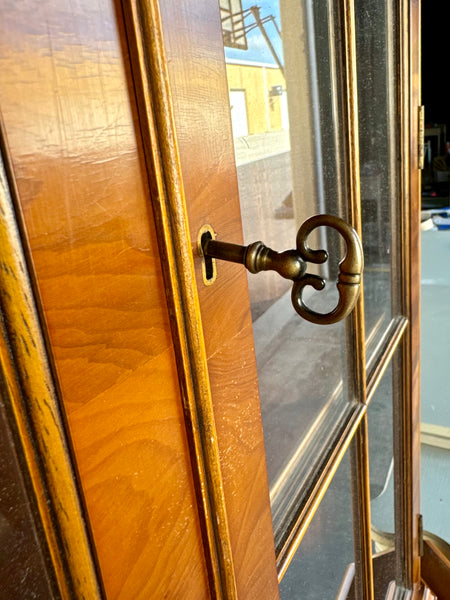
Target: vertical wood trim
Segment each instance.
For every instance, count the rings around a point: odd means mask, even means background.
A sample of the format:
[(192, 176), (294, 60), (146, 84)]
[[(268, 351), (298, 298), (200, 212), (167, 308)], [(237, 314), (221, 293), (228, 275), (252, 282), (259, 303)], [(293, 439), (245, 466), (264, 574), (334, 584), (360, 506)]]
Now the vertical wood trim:
[[(362, 600), (374, 600), (371, 528), (367, 414), (364, 415), (352, 441), (350, 454), (351, 460), (354, 546), (355, 550), (355, 585), (356, 597)], [(353, 0), (343, 0), (341, 8), (341, 14), (345, 43), (345, 64), (347, 112), (348, 166), (348, 181), (350, 196), (348, 209), (350, 222), (362, 240), (362, 226), (360, 180), (359, 141), (357, 68), (356, 39), (354, 5)], [(346, 328), (350, 346), (353, 351), (354, 361), (352, 365), (354, 370), (353, 377), (356, 397), (359, 403), (367, 405), (364, 305), (363, 279), (362, 278), (360, 297)]]
[(402, 212), (400, 226), (404, 251), (401, 258), (403, 288), (402, 293), (402, 308), (409, 321), (402, 349), (402, 389), (394, 412), (395, 454), (396, 458), (394, 474), (395, 490), (395, 511), (397, 527), (396, 536), (397, 557), (396, 572), (397, 583), (408, 589), (417, 589), (420, 585), (420, 568), (418, 523), (420, 511), (420, 208), (420, 172), (418, 166), (418, 134), (417, 119), (420, 102), (420, 0), (399, 0), (399, 30), (400, 48), (399, 71), (399, 101), (401, 124), (401, 190)]
[(175, 127), (161, 19), (157, 0), (134, 0), (122, 3), (131, 58), (142, 138), (160, 250), (180, 384), (184, 406), (186, 426), (197, 489), (211, 592), (213, 598), (236, 599), (237, 595), (235, 576), (219, 457), (219, 453), (200, 312), (181, 170)]
[(3, 324), (3, 334), (0, 338), (0, 367), (3, 371), (10, 411), (13, 415), (27, 465), (42, 525), (55, 571), (55, 575), (62, 598), (70, 598), (95, 600), (101, 598), (95, 565), (85, 524), (82, 505), (78, 493), (56, 392), (49, 365), (38, 315), (11, 196), (11, 188), (4, 165), (0, 160), (0, 307)]
[[(340, 17), (344, 41), (343, 57), (344, 65), (344, 91), (346, 95), (345, 118), (345, 137), (347, 144), (347, 185), (349, 194), (348, 205), (348, 220), (362, 240), (361, 192), (360, 183), (359, 137), (357, 70), (356, 41), (355, 22), (353, 0), (341, 0)], [(350, 367), (353, 371), (348, 374), (354, 380), (354, 392), (358, 402), (366, 404), (366, 366), (365, 345), (364, 298), (363, 280), (362, 276), (360, 297), (346, 324), (348, 342), (353, 354), (353, 360)]]
[(366, 412), (352, 442), (351, 449), (351, 461), (352, 483), (355, 559), (355, 585), (356, 597), (365, 600), (374, 600), (374, 594), (371, 528), (370, 493), (369, 465), (368, 429)]
[[(401, 389), (394, 388), (394, 412), (393, 416), (394, 436), (394, 507), (396, 528), (395, 553), (396, 565), (395, 576), (397, 584), (410, 588), (412, 579), (411, 557), (411, 532), (408, 506), (410, 494), (409, 462), (408, 415), (411, 402), (410, 393), (410, 360), (411, 322), (403, 339), (401, 359)], [(409, 54), (407, 45), (409, 37), (405, 27), (408, 22), (408, 0), (399, 0), (398, 6), (399, 74), (398, 104), (400, 112), (400, 142), (401, 164), (400, 180), (401, 212), (399, 223), (401, 230), (399, 246), (402, 252), (401, 261), (401, 280), (403, 284), (401, 295), (402, 313), (409, 316), (409, 295), (408, 291), (410, 284), (409, 261), (410, 231), (408, 225), (410, 216), (409, 173), (410, 168), (408, 139), (409, 135), (409, 75), (408, 62)]]

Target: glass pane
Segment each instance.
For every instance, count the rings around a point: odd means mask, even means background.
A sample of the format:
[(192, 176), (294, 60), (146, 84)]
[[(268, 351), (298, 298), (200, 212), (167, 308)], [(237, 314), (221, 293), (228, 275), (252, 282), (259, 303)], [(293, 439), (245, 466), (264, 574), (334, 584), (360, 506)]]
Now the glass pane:
[(421, 507), (425, 529), (450, 542), (450, 456), (450, 408), (448, 388), (448, 368), (450, 364), (450, 320), (449, 316), (450, 296), (450, 278), (448, 265), (450, 260), (450, 230), (436, 228), (422, 231), (421, 238), (421, 407)]
[(368, 409), (369, 450), (370, 470), (370, 485), (373, 551), (377, 553), (394, 547), (394, 534), (395, 530), (394, 513), (394, 460), (393, 437), (393, 392), (392, 367), (389, 366), (372, 399)]
[(421, 419), (423, 423), (445, 427), (450, 431), (450, 403), (448, 399), (448, 368), (450, 364), (450, 320), (449, 316), (450, 298), (450, 230), (437, 228), (421, 232), (421, 378)]
[(347, 453), (326, 493), (322, 502), (312, 521), (290, 566), (280, 585), (280, 596), (282, 600), (335, 600), (347, 569), (354, 562), (350, 464)]
[[(278, 252), (295, 247), (297, 229), (304, 220), (317, 213), (328, 213), (347, 218), (343, 121), (341, 60), (337, 36), (338, 26), (333, 2), (314, 2), (310, 0), (274, 0), (261, 2), (256, 9), (253, 1), (243, 0), (242, 8), (234, 6), (237, 16), (236, 32), (232, 32), (225, 1), (221, 2), (223, 23), (227, 22), (228, 31), (224, 33), (227, 74), (245, 244), (260, 240)], [(275, 533), (281, 531), (292, 507), (297, 506), (306, 495), (314, 474), (347, 420), (354, 400), (350, 365), (345, 361), (354, 355), (347, 341), (345, 323), (324, 327), (307, 323), (295, 313), (290, 300), (291, 283), (273, 272), (248, 276), (258, 370)], [(324, 292), (315, 292), (308, 288), (310, 308), (319, 312), (328, 312), (336, 306), (337, 294), (335, 284), (338, 263), (344, 253), (337, 233), (321, 228), (308, 239), (311, 246), (328, 249), (330, 259), (324, 266), (308, 267), (308, 271), (318, 273), (328, 282)], [(243, 30), (245, 40), (235, 41)]]
[(21, 466), (15, 448), (4, 405), (0, 395), (0, 479), (1, 483), (0, 494), (0, 564), (1, 598), (32, 598), (46, 600), (58, 597), (52, 588), (52, 578), (43, 547), (40, 542), (37, 528), (35, 524), (33, 509), (28, 497), (26, 484), (21, 471)]
[[(310, 526), (280, 586), (282, 600), (301, 598), (323, 600), (336, 598), (347, 567), (354, 562), (351, 505), (351, 469), (347, 453), (338, 469)], [(393, 463), (394, 459), (393, 440), (393, 369), (391, 365), (386, 371), (373, 396), (367, 412), (369, 437), (370, 475), (370, 486), (373, 552), (375, 561), (375, 597), (384, 598), (388, 583), (395, 578), (395, 556), (386, 552), (395, 548), (395, 537)], [(351, 583), (348, 597), (352, 598), (353, 588)], [(351, 576), (347, 582), (353, 581)]]
[(366, 0), (356, 0), (355, 7), (358, 95), (359, 141), (360, 154), (362, 229), (365, 262), (364, 277), (365, 323), (368, 346), (368, 360), (376, 347), (392, 315), (399, 312), (398, 306), (392, 306), (391, 297), (397, 291), (390, 288), (393, 274), (393, 257), (398, 257), (398, 253), (392, 250), (395, 241), (392, 237), (394, 215), (397, 210), (398, 182), (396, 123), (397, 110), (396, 99), (395, 20), (395, 12), (392, 1)]

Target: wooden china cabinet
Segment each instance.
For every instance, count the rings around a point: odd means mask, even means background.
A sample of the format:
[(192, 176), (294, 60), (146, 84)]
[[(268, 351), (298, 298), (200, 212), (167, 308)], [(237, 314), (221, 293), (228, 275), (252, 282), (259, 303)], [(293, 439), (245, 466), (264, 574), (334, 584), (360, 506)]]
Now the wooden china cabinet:
[[(1, 573), (4, 598), (236, 599), (359, 598), (432, 598), (433, 582), (421, 579), (422, 540), (419, 491), (419, 187), (419, 1), (285, 0), (260, 4), (219, 0), (0, 0), (1, 252), (0, 286), (2, 329), (0, 344), (2, 417)], [(261, 239), (278, 251), (296, 248), (297, 229), (315, 214), (328, 214), (345, 221), (360, 238), (364, 252), (364, 287), (358, 278), (359, 299), (350, 314), (330, 324), (315, 324), (299, 316), (291, 302), (291, 282), (272, 272), (248, 276), (243, 266), (206, 255), (205, 238), (242, 245)], [(340, 300), (333, 283), (339, 270), (346, 298), (348, 272), (336, 263), (350, 250), (335, 231), (320, 221), (310, 236), (311, 247), (328, 249), (329, 261), (307, 267), (314, 277), (304, 281), (302, 301), (320, 322)], [(393, 488), (391, 531), (374, 519), (388, 482)], [(323, 293), (311, 289), (319, 279), (327, 284)]]

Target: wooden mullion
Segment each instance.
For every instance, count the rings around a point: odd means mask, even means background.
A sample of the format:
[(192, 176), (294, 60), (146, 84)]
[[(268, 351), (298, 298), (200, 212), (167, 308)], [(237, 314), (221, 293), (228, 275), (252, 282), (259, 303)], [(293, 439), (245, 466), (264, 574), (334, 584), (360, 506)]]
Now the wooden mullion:
[(195, 283), (195, 274), (183, 183), (170, 88), (163, 30), (158, 1), (135, 1), (122, 3), (130, 53), (146, 164), (152, 196), (152, 202), (166, 287), (166, 296), (171, 318), (171, 327), (185, 412), (186, 431), (190, 443), (191, 457), (203, 534), (204, 548), (212, 598), (232, 600), (237, 598), (236, 582), (223, 486), (218, 445), (198, 295)]

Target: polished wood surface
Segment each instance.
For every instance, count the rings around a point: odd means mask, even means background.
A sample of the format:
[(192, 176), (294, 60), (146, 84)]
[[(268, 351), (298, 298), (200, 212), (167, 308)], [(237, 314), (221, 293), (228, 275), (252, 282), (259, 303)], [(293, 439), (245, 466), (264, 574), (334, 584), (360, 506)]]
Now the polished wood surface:
[[(47, 357), (39, 318), (16, 220), (13, 202), (14, 188), (5, 156), (5, 163), (0, 162), (0, 306), (2, 318), (0, 341), (0, 357), (2, 404), (12, 423), (18, 455), (23, 457), (24, 479), (30, 483), (27, 495), (35, 503), (40, 520), (38, 531), (42, 531), (40, 543), (50, 555), (54, 573), (48, 579), (54, 579), (62, 598), (78, 597), (101, 598), (94, 561), (90, 549), (90, 542), (85, 524), (82, 504), (75, 480), (66, 440), (63, 420), (58, 404), (56, 391)], [(2, 539), (2, 551), (9, 555), (2, 556), (3, 576), (3, 592), (22, 586), (23, 594), (27, 595), (27, 573), (32, 571)], [(21, 513), (21, 506), (9, 507), (3, 514), (9, 517), (14, 514), (14, 507)], [(14, 527), (18, 545), (26, 538)], [(2, 494), (4, 502), (11, 491), (6, 488)], [(8, 560), (14, 560), (14, 566), (8, 568)], [(6, 480), (2, 479), (2, 486), (7, 486)], [(18, 576), (23, 568), (22, 581)], [(3, 523), (2, 529), (9, 530)], [(36, 534), (29, 530), (31, 537)]]
[(133, 104), (133, 89), (122, 28), (111, 3), (98, 1), (76, 4), (68, 1), (15, 3), (4, 0), (0, 3), (1, 63), (0, 109), (26, 233), (61, 392), (107, 598), (209, 598), (209, 592), (196, 502), (159, 256), (149, 198), (147, 177), (136, 132), (137, 117)]
[(217, 281), (210, 287), (203, 284), (200, 258), (196, 251), (197, 235), (203, 225), (211, 224), (219, 240), (242, 243), (242, 233), (228, 94), (220, 17), (217, 2), (198, 3), (171, 0), (161, 3), (163, 28), (166, 40), (169, 79), (171, 86), (190, 232), (194, 252), (197, 282), (221, 459), (222, 473), (239, 598), (278, 598), (278, 591), (264, 450), (246, 273), (239, 265), (219, 264)]
[[(277, 599), (278, 591), (251, 322), (245, 270), (234, 264), (219, 264), (215, 285), (204, 286), (196, 245), (199, 228), (210, 223), (218, 239), (242, 244), (242, 236), (218, 2), (166, 1), (161, 4), (166, 63), (156, 77), (169, 81), (178, 146), (186, 214), (173, 214), (175, 226), (188, 227), (196, 277), (200, 314), (186, 313), (175, 295), (176, 286), (169, 282), (174, 263), (167, 252), (173, 231), (152, 212), (166, 183), (178, 184), (172, 179), (160, 185), (164, 162), (149, 169), (148, 148), (157, 154), (134, 95), (139, 96), (120, 4), (99, 0), (86, 3), (0, 0), (0, 112), (39, 298), (105, 591), (108, 598), (208, 598), (215, 595), (211, 547), (218, 534), (205, 532), (209, 497), (199, 476), (202, 446), (192, 448), (199, 428), (191, 419), (196, 403), (197, 353), (205, 360), (215, 424), (212, 447), (219, 450), (220, 474), (211, 480), (223, 493), (233, 565), (231, 583), (240, 599)], [(406, 460), (408, 487), (402, 501), (407, 535), (401, 560), (406, 566), (406, 581), (418, 581), (417, 470), (414, 454), (418, 441), (418, 305), (408, 289), (418, 270), (417, 198), (411, 228), (405, 231), (405, 241), (412, 250), (412, 261), (405, 255), (405, 312), (412, 320), (405, 355), (407, 389), (414, 401), (401, 416), (401, 444)], [(299, 540), (367, 408), (361, 405), (338, 445), (314, 495)], [(405, 162), (403, 187), (406, 200), (417, 186), (417, 178), (409, 179), (409, 160)], [(175, 273), (187, 293), (193, 274)], [(186, 355), (180, 330), (190, 328)], [(192, 348), (191, 332), (199, 331), (198, 350)], [(409, 128), (404, 128), (403, 144), (410, 144)], [(416, 3), (404, 1), (402, 6), (417, 11)], [(402, 108), (411, 113), (406, 95)], [(362, 311), (357, 318), (362, 332)], [(143, 110), (155, 110), (150, 102)], [(194, 387), (186, 393), (185, 382)], [(409, 89), (407, 75), (402, 83)]]
[(195, 284), (194, 264), (187, 217), (183, 180), (180, 164), (170, 85), (166, 76), (167, 66), (164, 37), (158, 2), (123, 2), (123, 7), (134, 80), (145, 159), (150, 181), (154, 181), (156, 188), (152, 202), (155, 219), (158, 225), (158, 240), (161, 255), (165, 257), (163, 270), (179, 377), (185, 414), (186, 430), (190, 442), (194, 481), (197, 490), (211, 596), (217, 599), (233, 600), (237, 598), (236, 580), (224, 493), (216, 428), (197, 290)]

